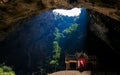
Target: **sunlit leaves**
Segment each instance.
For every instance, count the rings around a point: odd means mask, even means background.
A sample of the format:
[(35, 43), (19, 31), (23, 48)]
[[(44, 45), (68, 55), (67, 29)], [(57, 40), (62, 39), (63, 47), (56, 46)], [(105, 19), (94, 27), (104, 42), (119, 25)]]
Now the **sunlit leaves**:
[(60, 33), (59, 29), (57, 28), (55, 28), (55, 30), (53, 34), (55, 37), (54, 41), (53, 42), (53, 52), (54, 54), (52, 56), (52, 60), (50, 62), (51, 65), (54, 65), (56, 71), (56, 67), (58, 66), (59, 62), (60, 55), (61, 49), (61, 48), (59, 44), (60, 41), (59, 40), (64, 38), (64, 36), (70, 35), (77, 29), (78, 25), (79, 24), (72, 24), (72, 25), (65, 29)]
[(59, 45), (58, 41), (54, 41), (53, 44), (53, 49), (54, 55), (53, 56), (53, 60), (51, 60), (50, 64), (58, 64), (58, 62), (57, 62), (60, 57), (60, 51), (61, 49)]
[(72, 25), (64, 30), (63, 33), (68, 34), (70, 34), (77, 29), (78, 25), (79, 24), (72, 24)]
[(0, 66), (0, 75), (15, 75), (15, 72), (13, 71), (11, 67), (5, 66)]
[(3, 69), (1, 67), (0, 69), (0, 73), (3, 73)]
[(52, 65), (56, 65), (54, 64), (58, 65), (58, 60), (51, 60), (50, 63)]
[(62, 35), (59, 31), (58, 28), (55, 28), (55, 32), (53, 33), (55, 37), (55, 40), (59, 40), (60, 39)]
[(2, 67), (5, 72), (9, 72), (12, 71), (12, 68), (7, 66), (4, 66)]

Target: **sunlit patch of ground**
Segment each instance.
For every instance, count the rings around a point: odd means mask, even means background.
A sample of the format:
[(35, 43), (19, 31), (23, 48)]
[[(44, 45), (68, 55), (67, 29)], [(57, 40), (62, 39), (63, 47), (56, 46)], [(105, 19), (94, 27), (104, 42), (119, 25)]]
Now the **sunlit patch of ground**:
[(85, 71), (81, 72), (77, 71), (57, 71), (59, 72), (55, 72), (51, 74), (47, 74), (50, 75), (91, 75), (91, 71)]

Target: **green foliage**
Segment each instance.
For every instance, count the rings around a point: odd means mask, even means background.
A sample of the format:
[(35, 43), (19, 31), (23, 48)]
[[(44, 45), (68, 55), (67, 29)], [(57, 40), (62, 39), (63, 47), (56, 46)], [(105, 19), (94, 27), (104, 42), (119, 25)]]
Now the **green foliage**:
[(58, 41), (53, 41), (53, 49), (54, 55), (53, 56), (53, 60), (50, 61), (50, 64), (53, 65), (58, 65), (58, 60), (60, 57), (60, 51), (61, 49), (59, 45)]
[(7, 66), (3, 66), (2, 69), (3, 67), (4, 72), (8, 72), (12, 71), (12, 68)]
[(59, 40), (62, 36), (63, 35), (59, 32), (58, 28), (55, 28), (55, 32), (53, 33), (55, 37), (55, 40), (59, 41)]
[(72, 25), (64, 30), (63, 33), (68, 34), (70, 34), (77, 29), (78, 25), (79, 24), (72, 24)]
[(15, 75), (15, 73), (16, 72), (12, 71), (12, 68), (7, 66), (0, 66), (0, 75)]
[(56, 54), (52, 56), (54, 57), (52, 58), (56, 59), (60, 58), (60, 51), (61, 49), (59, 45), (58, 41), (54, 41), (53, 44), (53, 50), (54, 48), (53, 52)]
[(72, 24), (71, 26), (62, 31), (62, 33), (60, 33), (58, 28), (55, 28), (55, 30), (53, 34), (55, 36), (55, 40), (53, 42), (53, 50), (54, 54), (53, 54), (51, 62), (50, 60), (50, 65), (53, 65), (55, 67), (55, 71), (56, 71), (56, 67), (59, 65), (59, 61), (58, 61), (60, 57), (61, 46), (60, 48), (59, 44), (59, 40), (62, 39), (65, 34), (70, 34), (77, 29), (78, 25), (79, 24)]
[(55, 35), (55, 40), (53, 42), (53, 51), (54, 53), (51, 61), (50, 62), (51, 65), (54, 65), (55, 69), (56, 72), (56, 67), (58, 66), (59, 62), (58, 61), (60, 57), (60, 53), (61, 49), (59, 45), (59, 42), (58, 42), (61, 37), (61, 33), (58, 32), (60, 31), (56, 28), (55, 27), (54, 37)]
[(3, 69), (1, 67), (0, 69), (0, 73), (3, 73)]
[(50, 63), (52, 65), (58, 65), (58, 60), (51, 60)]

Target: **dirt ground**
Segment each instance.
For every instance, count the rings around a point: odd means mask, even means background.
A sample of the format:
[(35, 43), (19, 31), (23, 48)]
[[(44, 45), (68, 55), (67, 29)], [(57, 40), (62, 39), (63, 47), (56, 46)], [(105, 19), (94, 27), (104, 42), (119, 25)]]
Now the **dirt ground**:
[(59, 72), (55, 72), (51, 74), (47, 74), (50, 75), (91, 75), (91, 71), (86, 71), (82, 72), (76, 71), (57, 71)]

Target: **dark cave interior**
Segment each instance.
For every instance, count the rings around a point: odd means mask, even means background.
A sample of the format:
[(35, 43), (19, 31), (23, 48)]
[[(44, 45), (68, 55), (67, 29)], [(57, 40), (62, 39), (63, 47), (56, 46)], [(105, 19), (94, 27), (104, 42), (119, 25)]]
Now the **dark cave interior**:
[[(71, 22), (74, 18), (67, 20), (70, 17), (58, 16), (58, 21), (54, 21), (54, 16), (51, 10), (48, 12), (41, 13), (39, 14), (28, 18), (28, 20), (24, 20), (16, 26), (16, 29), (11, 33), (9, 37), (7, 37), (4, 41), (0, 42), (0, 63), (4, 63), (11, 66), (17, 71), (21, 70), (26, 71), (34, 71), (38, 70), (38, 66), (39, 66), (46, 70), (44, 71), (48, 71), (50, 70), (46, 68), (49, 66), (50, 66), (48, 62), (49, 62), (49, 59), (52, 54), (52, 44), (53, 46), (52, 40), (53, 42), (55, 37), (53, 36), (54, 30), (55, 26), (56, 27), (60, 28), (62, 25), (66, 25), (66, 27), (68, 27), (67, 25), (75, 23), (69, 23), (69, 21)], [(119, 26), (120, 22), (100, 14), (93, 11), (91, 13), (90, 9), (88, 12), (86, 9), (81, 12), (82, 13), (86, 13), (89, 18), (88, 21), (85, 21), (87, 26), (86, 27), (86, 33), (81, 33), (81, 28), (83, 27), (79, 25), (78, 30), (77, 30), (68, 36), (70, 37), (64, 37), (67, 39), (61, 39), (60, 44), (60, 45), (62, 49), (61, 56), (59, 60), (60, 61), (59, 64), (60, 64), (58, 70), (63, 70), (65, 69), (64, 58), (65, 53), (73, 53), (77, 50), (78, 51), (85, 50), (88, 54), (89, 55), (96, 55), (97, 59), (97, 70), (100, 71), (119, 71), (120, 68), (119, 61), (118, 61), (120, 56), (119, 52), (120, 52), (119, 42), (120, 32), (116, 30), (113, 30), (117, 28), (116, 25)], [(97, 31), (92, 31), (90, 27), (94, 27), (94, 23), (95, 23), (101, 26), (101, 24), (104, 24), (107, 29), (109, 30), (106, 34), (102, 34), (99, 30)], [(76, 22), (83, 21), (87, 19), (83, 17), (81, 19), (79, 18)], [(85, 34), (84, 39), (77, 39), (83, 34)], [(111, 43), (106, 42), (106, 38), (104, 41), (104, 36), (107, 36), (107, 40), (111, 41), (109, 42)], [(84, 47), (81, 43), (81, 41), (84, 41)], [(103, 37), (99, 37), (99, 35), (103, 35)], [(73, 3), (73, 0), (70, 0), (71, 3)], [(89, 15), (95, 16), (94, 18)], [(49, 69), (51, 69), (50, 72), (53, 68), (53, 67)], [(96, 34), (96, 32), (100, 33), (98, 34)], [(30, 61), (29, 58), (29, 54), (30, 56)], [(97, 18), (99, 19), (94, 19)], [(30, 63), (28, 62), (31, 61)]]

